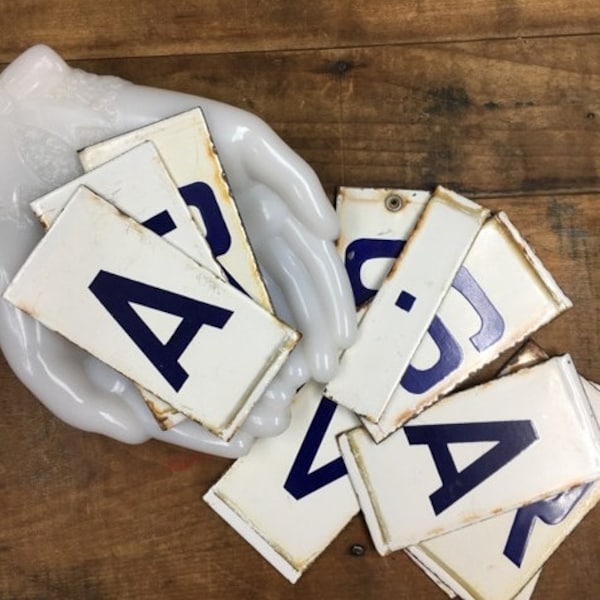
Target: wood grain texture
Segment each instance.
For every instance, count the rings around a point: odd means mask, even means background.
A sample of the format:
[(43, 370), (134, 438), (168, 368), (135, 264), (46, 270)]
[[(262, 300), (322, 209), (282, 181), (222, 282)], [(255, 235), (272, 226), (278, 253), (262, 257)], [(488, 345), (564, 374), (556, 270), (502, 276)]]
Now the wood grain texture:
[(434, 0), (354, 0), (350, 2), (343, 0), (292, 2), (281, 0), (250, 2), (246, 0), (199, 0), (182, 2), (158, 0), (110, 0), (103, 2), (91, 0), (23, 0), (4, 4), (1, 15), (0, 61), (8, 61), (27, 47), (32, 39), (54, 46), (68, 58), (181, 55), (189, 54), (306, 49), (398, 44), (421, 42), (581, 34), (600, 31), (600, 10), (596, 0), (581, 0), (575, 3), (564, 0), (456, 0), (441, 3)]
[(524, 41), (513, 40), (282, 53), (205, 55), (188, 57), (87, 61), (73, 63), (93, 72), (112, 73), (148, 85), (175, 89), (232, 103), (257, 113), (318, 171), (327, 191), (339, 185), (430, 187), (440, 182), (473, 196), (558, 191), (600, 191), (600, 35)]
[[(337, 185), (431, 187), (441, 182), (509, 215), (574, 302), (575, 307), (533, 337), (551, 353), (570, 352), (583, 375), (600, 382), (600, 312), (600, 6), (596, 0), (573, 3), (562, 0), (452, 0), (442, 3), (431, 0), (333, 0), (329, 2), (235, 1), (27, 0), (5, 4), (0, 13), (0, 63), (6, 63), (33, 43), (49, 43), (77, 66), (95, 72), (118, 75), (136, 82), (209, 96), (259, 113), (316, 170), (331, 198)], [(441, 600), (446, 597), (400, 552), (383, 559), (376, 554), (361, 518), (355, 519), (294, 587), (287, 583), (201, 501), (202, 496), (230, 462), (153, 442), (134, 447), (73, 429), (57, 420), (23, 387), (0, 356), (0, 497), (3, 503), (0, 536), (0, 600), (277, 599)], [(533, 598), (546, 600), (589, 599), (600, 596), (600, 507), (596, 507), (549, 561)], [(357, 558), (348, 551), (353, 543), (365, 545), (366, 555)]]

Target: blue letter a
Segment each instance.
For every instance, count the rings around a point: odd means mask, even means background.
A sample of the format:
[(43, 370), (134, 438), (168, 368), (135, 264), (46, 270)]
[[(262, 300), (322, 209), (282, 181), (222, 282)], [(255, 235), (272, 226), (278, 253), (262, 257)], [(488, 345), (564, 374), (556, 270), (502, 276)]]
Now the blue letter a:
[[(180, 357), (199, 330), (205, 324), (222, 329), (233, 313), (229, 310), (118, 275), (101, 270), (89, 286), (90, 290), (163, 376), (175, 391), (179, 391), (189, 375), (178, 362)], [(162, 343), (139, 316), (130, 303), (135, 303), (183, 318), (166, 344)]]
[(343, 459), (339, 457), (311, 472), (310, 469), (337, 407), (335, 403), (323, 396), (314, 416), (284, 485), (285, 489), (298, 501), (302, 498), (344, 476), (347, 472)]
[[(403, 427), (410, 445), (423, 444), (428, 445), (443, 485), (429, 496), (436, 516), (441, 513), (509, 462), (537, 439), (537, 435), (530, 420), (511, 421), (468, 423), (410, 426)], [(485, 441), (498, 441), (495, 445), (461, 471), (457, 471), (456, 466), (448, 448), (448, 443), (469, 442), (483, 442)]]

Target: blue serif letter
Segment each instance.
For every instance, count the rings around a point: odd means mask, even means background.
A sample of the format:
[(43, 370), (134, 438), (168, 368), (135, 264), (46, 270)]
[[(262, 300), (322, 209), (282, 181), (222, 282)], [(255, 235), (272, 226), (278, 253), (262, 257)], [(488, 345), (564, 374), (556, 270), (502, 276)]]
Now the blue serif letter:
[[(430, 495), (431, 504), (436, 515), (441, 513), (500, 469), (514, 458), (538, 438), (532, 423), (526, 420), (510, 421), (442, 424), (436, 425), (405, 426), (404, 428), (409, 444), (427, 444), (442, 482), (442, 486)], [(496, 444), (460, 472), (457, 469), (448, 447), (449, 443), (480, 442), (496, 440)]]
[(283, 487), (296, 499), (299, 500), (317, 490), (346, 475), (347, 471), (342, 458), (339, 457), (313, 471), (309, 471), (335, 412), (337, 405), (329, 399), (323, 397), (320, 402)]

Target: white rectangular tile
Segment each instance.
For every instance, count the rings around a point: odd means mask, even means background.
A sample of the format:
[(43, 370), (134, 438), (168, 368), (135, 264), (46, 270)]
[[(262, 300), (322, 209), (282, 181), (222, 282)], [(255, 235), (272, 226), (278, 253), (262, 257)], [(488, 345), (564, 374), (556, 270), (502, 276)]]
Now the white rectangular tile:
[(5, 298), (49, 327), (65, 336), (224, 439), (231, 437), (297, 342), (298, 334), (243, 294), (87, 189), (80, 187), (6, 290)]
[(356, 343), (342, 354), (338, 373), (325, 389), (326, 396), (374, 422), (378, 421), (418, 345), (424, 335), (477, 233), (489, 214), (487, 210), (461, 196), (439, 187), (428, 203), (414, 231), (379, 291), (370, 304), (360, 324)]
[[(513, 597), (517, 600), (526, 600), (530, 598), (543, 565), (562, 542), (584, 517), (600, 500), (600, 482), (596, 481), (581, 488), (575, 488), (545, 500), (503, 514), (410, 547), (405, 550), (436, 580), (441, 580), (445, 586), (449, 586), (462, 598), (469, 600), (502, 600)], [(507, 366), (508, 370), (517, 369), (547, 359), (547, 355), (536, 344), (528, 343)], [(582, 383), (596, 417), (600, 417), (600, 392), (582, 378)]]
[[(445, 570), (438, 562), (431, 558), (427, 552), (421, 550), (421, 544), (403, 549), (407, 556), (445, 593), (452, 598), (457, 597), (456, 589), (460, 591), (462, 597), (467, 597), (468, 593), (463, 586), (459, 585), (452, 573)], [(535, 343), (530, 340), (518, 350), (518, 351), (506, 364), (500, 372), (498, 376), (510, 374), (522, 368), (529, 367), (548, 359), (548, 355)], [(530, 600), (541, 571), (539, 571), (526, 586), (513, 600)], [(492, 518), (469, 527), (477, 527), (495, 519)], [(451, 531), (447, 536), (454, 535)], [(461, 531), (468, 528), (456, 531)]]
[[(207, 242), (192, 219), (190, 212), (152, 142), (145, 142), (43, 196), (31, 203), (31, 208), (46, 228), (51, 226), (77, 188), (83, 185), (110, 202), (127, 215), (154, 232), (223, 279), (225, 275), (213, 256)], [(162, 428), (167, 429), (185, 420), (185, 416), (147, 390), (140, 388), (140, 393)]]
[(495, 359), (504, 351), (514, 346), (534, 331), (546, 324), (570, 307), (571, 303), (525, 241), (512, 225), (506, 215), (500, 212), (485, 223), (457, 273), (426, 334), (413, 355), (378, 423), (374, 425), (365, 419), (364, 424), (376, 441), (380, 441), (425, 408), (453, 389), (470, 375)]
[(358, 505), (336, 442), (336, 435), (353, 428), (358, 424), (357, 418), (345, 409), (322, 397), (322, 386), (311, 381), (300, 390), (291, 406), (291, 422), (289, 428), (277, 437), (257, 440), (247, 456), (239, 459), (205, 495), (205, 501), (289, 581), (295, 582), (359, 510)]
[(589, 511), (597, 505), (600, 495), (597, 484), (588, 484), (545, 500), (430, 540), (410, 549), (420, 559), (429, 558), (428, 567), (461, 597), (470, 600), (501, 600), (514, 597), (537, 573), (560, 544)]
[(89, 147), (80, 152), (79, 157), (86, 170), (94, 168), (145, 141), (153, 141), (169, 172), (187, 203), (198, 225), (207, 238), (213, 254), (227, 273), (230, 282), (234, 282), (259, 304), (272, 311), (271, 303), (229, 186), (225, 178), (219, 158), (200, 107), (191, 110)]
[(376, 547), (382, 555), (415, 544), (549, 496), (600, 477), (600, 431), (569, 355), (547, 360), (542, 364), (453, 395), (425, 411), (380, 444), (376, 444), (364, 429), (358, 428), (340, 437), (342, 453)]

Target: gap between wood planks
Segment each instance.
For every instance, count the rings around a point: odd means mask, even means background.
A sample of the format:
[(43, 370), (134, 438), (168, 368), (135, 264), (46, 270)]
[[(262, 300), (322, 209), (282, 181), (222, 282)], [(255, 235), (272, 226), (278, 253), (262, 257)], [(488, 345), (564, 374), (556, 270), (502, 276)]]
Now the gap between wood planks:
[(450, 41), (479, 40), (586, 34), (600, 30), (596, 0), (583, 0), (574, 4), (565, 0), (510, 0), (475, 1), (455, 0), (446, 4), (431, 0), (333, 0), (326, 3), (291, 3), (284, 0), (268, 0), (260, 3), (238, 2), (234, 0), (209, 0), (183, 3), (170, 0), (148, 0), (141, 5), (133, 0), (111, 0), (100, 4), (92, 0), (56, 1), (27, 0), (25, 10), (22, 3), (9, 3), (3, 8), (0, 24), (0, 60), (6, 63), (29, 45), (43, 41), (56, 47), (68, 59), (204, 54), (229, 52), (307, 50)]
[[(213, 51), (208, 50), (196, 52), (156, 53), (149, 53), (143, 54), (135, 53), (118, 55), (109, 53), (105, 54), (72, 55), (68, 52), (61, 52), (59, 46), (49, 45), (68, 62), (79, 62), (109, 60), (145, 60), (175, 58), (186, 59), (205, 56), (230, 56), (296, 54), (326, 52), (337, 52), (387, 48), (391, 49), (398, 48), (423, 47), (431, 46), (477, 44), (485, 42), (522, 42), (546, 40), (561, 40), (575, 38), (591, 38), (600, 37), (600, 31), (596, 31), (559, 34), (539, 34), (511, 36), (504, 36), (441, 38), (436, 40), (416, 39), (407, 41), (362, 43), (357, 44), (320, 45), (301, 47), (279, 47), (260, 49), (217, 50)], [(0, 72), (30, 46), (25, 46), (21, 50), (7, 51), (0, 50)], [(31, 45), (49, 43), (42, 40), (31, 40)]]

